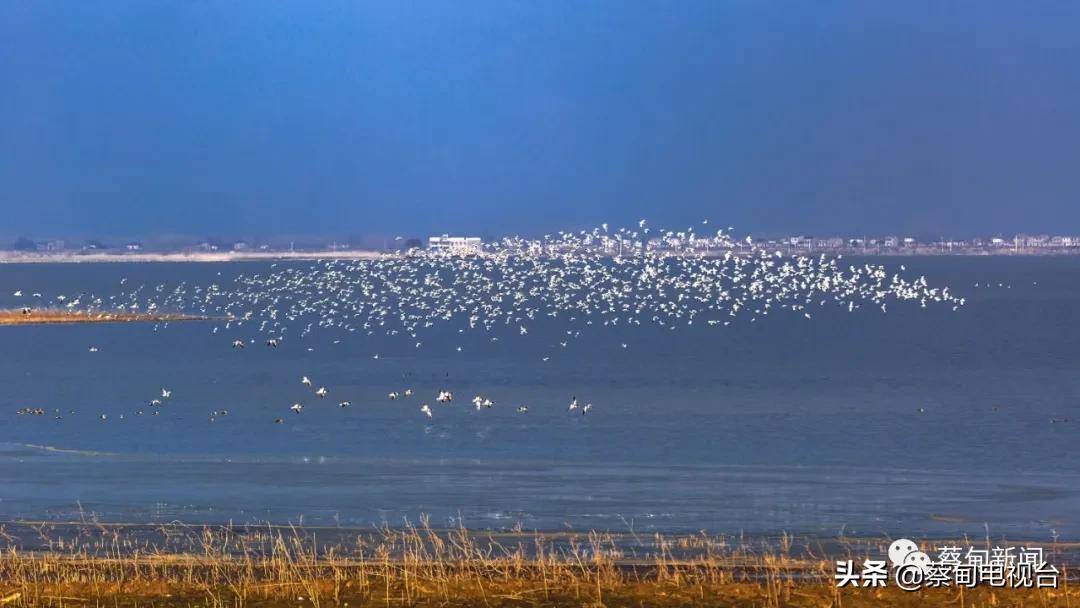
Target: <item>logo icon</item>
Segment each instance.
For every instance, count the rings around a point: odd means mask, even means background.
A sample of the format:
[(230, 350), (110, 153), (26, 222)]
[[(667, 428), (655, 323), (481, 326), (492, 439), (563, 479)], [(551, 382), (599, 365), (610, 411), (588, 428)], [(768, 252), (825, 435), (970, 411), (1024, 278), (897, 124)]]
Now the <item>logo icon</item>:
[(901, 538), (893, 542), (889, 547), (888, 554), (890, 560), (893, 566), (903, 571), (916, 570), (922, 575), (927, 574), (931, 567), (932, 561), (929, 555), (919, 550), (917, 545), (912, 541), (908, 539)]
[(905, 563), (905, 559), (908, 555), (918, 552), (918, 547), (912, 540), (902, 538), (894, 541), (890, 546), (888, 550), (888, 556), (893, 566), (899, 567)]

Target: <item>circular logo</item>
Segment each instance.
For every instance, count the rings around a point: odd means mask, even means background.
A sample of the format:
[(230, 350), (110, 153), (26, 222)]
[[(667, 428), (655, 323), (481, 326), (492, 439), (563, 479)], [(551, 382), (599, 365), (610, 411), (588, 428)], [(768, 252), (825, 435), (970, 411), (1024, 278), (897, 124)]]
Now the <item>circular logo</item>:
[(893, 565), (898, 567), (904, 564), (904, 559), (910, 554), (919, 551), (917, 546), (912, 540), (902, 538), (894, 541), (890, 546), (888, 552), (889, 558)]

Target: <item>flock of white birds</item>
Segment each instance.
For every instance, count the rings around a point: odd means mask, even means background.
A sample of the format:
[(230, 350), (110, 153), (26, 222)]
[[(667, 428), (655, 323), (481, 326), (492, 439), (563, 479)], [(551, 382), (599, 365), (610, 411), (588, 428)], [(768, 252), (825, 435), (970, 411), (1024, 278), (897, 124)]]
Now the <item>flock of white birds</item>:
[[(680, 231), (651, 229), (643, 219), (636, 228), (609, 230), (607, 224), (589, 231), (561, 232), (538, 239), (512, 237), (484, 245), (480, 252), (416, 250), (365, 260), (329, 260), (300, 265), (272, 264), (268, 271), (238, 276), (231, 284), (164, 284), (127, 288), (105, 298), (85, 294), (57, 298), (64, 306), (104, 310), (198, 313), (222, 319), (211, 331), (229, 335), (224, 344), (239, 349), (258, 344), (274, 349), (320, 330), (334, 330), (343, 336), (383, 334), (407, 339), (417, 349), (425, 347), (425, 330), (440, 324), (457, 324), (458, 332), (487, 331), (496, 342), (500, 334), (525, 335), (540, 320), (561, 320), (565, 334), (559, 348), (591, 327), (634, 327), (650, 324), (666, 331), (692, 325), (721, 329), (736, 322), (757, 323), (772, 314), (795, 314), (810, 319), (816, 309), (832, 305), (851, 312), (868, 305), (886, 312), (891, 301), (957, 308), (965, 304), (946, 287), (931, 287), (924, 277), (908, 278), (876, 264), (845, 265), (841, 256), (786, 255), (757, 246), (750, 238), (735, 240), (724, 230), (705, 233), (707, 222)], [(331, 392), (303, 376), (301, 381), (319, 401)], [(494, 406), (491, 399), (479, 394), (471, 401), (478, 410)], [(592, 407), (572, 397), (568, 409), (585, 414)], [(446, 388), (435, 395), (436, 402), (451, 404), (454, 393)], [(388, 394), (390, 400), (412, 396), (411, 389)], [(421, 403), (419, 412), (430, 419), (434, 414), (429, 404)], [(287, 408), (297, 415), (304, 411), (304, 403), (298, 402)], [(166, 389), (151, 405), (159, 405), (172, 395)], [(515, 411), (527, 413), (527, 405), (518, 405)], [(211, 419), (228, 414), (214, 411)]]

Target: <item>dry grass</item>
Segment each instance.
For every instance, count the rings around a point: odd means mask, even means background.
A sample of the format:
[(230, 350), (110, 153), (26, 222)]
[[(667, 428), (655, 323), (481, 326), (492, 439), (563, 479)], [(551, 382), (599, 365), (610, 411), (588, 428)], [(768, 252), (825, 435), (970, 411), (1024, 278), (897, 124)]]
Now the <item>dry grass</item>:
[(64, 324), (79, 323), (112, 323), (135, 322), (165, 322), (176, 321), (205, 320), (207, 317), (174, 313), (143, 313), (120, 311), (96, 311), (53, 309), (18, 309), (16, 310), (0, 310), (0, 326), (17, 325)]
[[(465, 529), (437, 530), (424, 526), (363, 532), (345, 542), (340, 532), (273, 528), (189, 528), (174, 525), (156, 530), (153, 540), (118, 527), (88, 526), (78, 532), (55, 535), (45, 527), (37, 529), (36, 550), (21, 549), (13, 536), (0, 558), (0, 602), (5, 608), (31, 606), (316, 606), (856, 606), (1059, 606), (1080, 605), (1080, 598), (1065, 579), (1056, 590), (946, 589), (909, 593), (895, 589), (837, 589), (832, 584), (833, 564), (806, 546), (794, 553), (786, 537), (768, 554), (735, 538), (706, 536), (636, 538), (630, 551), (620, 537), (603, 534), (476, 534)], [(320, 542), (320, 534), (335, 538), (332, 542)]]

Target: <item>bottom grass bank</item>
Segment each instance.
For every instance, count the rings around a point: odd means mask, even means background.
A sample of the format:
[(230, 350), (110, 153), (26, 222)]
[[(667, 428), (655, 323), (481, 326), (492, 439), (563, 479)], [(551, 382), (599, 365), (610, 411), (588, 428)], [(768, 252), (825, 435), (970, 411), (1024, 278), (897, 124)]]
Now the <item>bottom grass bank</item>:
[(1076, 548), (1065, 544), (1048, 548), (1059, 572), (1055, 587), (1017, 589), (978, 585), (971, 587), (953, 585), (909, 591), (900, 590), (890, 578), (883, 587), (836, 587), (836, 560), (880, 559), (890, 539), (811, 539), (785, 536), (763, 539), (710, 535), (674, 536), (592, 533), (473, 532), (465, 529), (437, 530), (426, 526), (360, 531), (266, 527), (129, 526), (21, 524), (4, 528), (7, 547), (0, 558), (0, 604), (6, 606), (564, 606), (1080, 606), (1070, 566)]

